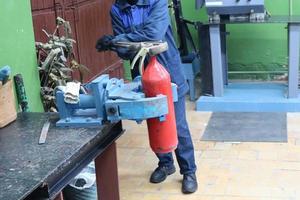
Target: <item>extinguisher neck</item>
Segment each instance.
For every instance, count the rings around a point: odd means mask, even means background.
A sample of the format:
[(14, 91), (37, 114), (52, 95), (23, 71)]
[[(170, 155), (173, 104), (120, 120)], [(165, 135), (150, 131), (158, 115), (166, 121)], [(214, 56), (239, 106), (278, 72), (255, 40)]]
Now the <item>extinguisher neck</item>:
[(157, 57), (155, 56), (151, 56), (150, 58), (150, 62), (156, 62), (157, 61)]

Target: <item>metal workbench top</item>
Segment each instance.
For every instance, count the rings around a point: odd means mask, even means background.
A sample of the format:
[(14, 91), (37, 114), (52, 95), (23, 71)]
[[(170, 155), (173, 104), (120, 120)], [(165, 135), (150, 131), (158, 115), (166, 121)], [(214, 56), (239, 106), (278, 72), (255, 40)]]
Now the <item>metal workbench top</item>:
[(263, 20), (250, 21), (249, 19), (245, 19), (235, 20), (234, 21), (227, 19), (229, 20), (213, 21), (209, 21), (201, 22), (199, 23), (203, 25), (226, 24), (262, 24), (266, 23), (273, 24), (277, 24), (284, 23), (282, 24), (293, 23), (300, 23), (300, 15), (298, 16), (279, 15), (273, 15), (269, 17), (267, 17)]
[[(0, 200), (16, 200), (23, 199), (30, 194), (34, 193), (38, 193), (46, 198), (49, 196), (52, 197), (58, 193), (77, 173), (103, 151), (123, 133), (121, 123), (103, 125), (101, 128), (89, 128), (91, 129), (81, 128), (74, 129), (66, 128), (58, 128), (54, 126), (57, 119), (56, 115), (51, 114), (33, 113), (24, 113), (19, 115), (17, 120), (8, 126), (0, 130)], [(49, 118), (51, 123), (46, 142), (46, 144), (38, 145), (39, 138), (43, 125)]]

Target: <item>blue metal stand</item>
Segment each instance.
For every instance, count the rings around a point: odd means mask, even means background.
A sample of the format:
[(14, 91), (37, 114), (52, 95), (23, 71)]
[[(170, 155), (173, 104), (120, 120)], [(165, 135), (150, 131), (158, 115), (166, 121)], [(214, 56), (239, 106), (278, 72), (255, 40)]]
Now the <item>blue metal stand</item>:
[(181, 64), (181, 65), (185, 78), (187, 81), (189, 85), (189, 92), (191, 102), (196, 100), (196, 95), (195, 90), (196, 92), (195, 83), (196, 76), (200, 71), (200, 61), (198, 57), (196, 55), (194, 58), (187, 63), (186, 62)]
[(215, 97), (222, 97), (224, 92), (224, 82), (223, 78), (224, 78), (223, 72), (223, 68), (221, 44), (221, 38), (220, 25), (216, 24), (212, 24), (214, 25), (210, 25), (209, 30), (210, 34), (211, 54), (212, 65), (213, 81), (213, 92)]
[(300, 112), (300, 96), (297, 98), (287, 98), (287, 92), (288, 88), (286, 84), (276, 83), (229, 83), (229, 85), (225, 87), (224, 91), (224, 95), (221, 97), (213, 97), (203, 96), (198, 99), (196, 103), (196, 110), (199, 111), (224, 112)]
[[(287, 86), (282, 85), (280, 86), (275, 83), (257, 84), (253, 83), (242, 84), (230, 84), (226, 87), (228, 77), (227, 72), (228, 62), (227, 64), (226, 41), (226, 36), (222, 35), (224, 31), (226, 32), (225, 24), (220, 24), (216, 23), (208, 24), (209, 28), (212, 73), (213, 87), (213, 97), (200, 97), (196, 103), (196, 109), (199, 111), (212, 111), (216, 112), (221, 111), (269, 111), (300, 112), (300, 106), (297, 104), (300, 103), (299, 90), (299, 66), (300, 44), (300, 22), (288, 22), (289, 58), (289, 77)], [(280, 23), (284, 23), (281, 20)], [(251, 94), (255, 91), (255, 94)]]
[(300, 35), (300, 24), (294, 24), (290, 23), (288, 26), (289, 36), (288, 41), (289, 39), (289, 77), (288, 84), (289, 82), (288, 98), (298, 98), (299, 91), (298, 87), (299, 81), (299, 55)]

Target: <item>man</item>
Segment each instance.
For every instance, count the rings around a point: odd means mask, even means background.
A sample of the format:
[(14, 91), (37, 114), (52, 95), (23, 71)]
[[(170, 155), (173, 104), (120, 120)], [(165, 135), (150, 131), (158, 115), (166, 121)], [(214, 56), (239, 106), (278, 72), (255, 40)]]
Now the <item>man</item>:
[[(197, 189), (196, 168), (194, 154), (194, 149), (190, 133), (186, 119), (185, 106), (185, 95), (188, 90), (188, 86), (186, 82), (180, 66), (181, 64), (180, 56), (173, 37), (168, 10), (168, 0), (116, 0), (115, 4), (112, 6), (111, 13), (114, 36), (104, 36), (97, 41), (96, 48), (100, 51), (109, 50), (112, 44), (119, 41), (139, 42), (148, 41), (166, 41), (169, 46), (169, 50), (159, 55), (158, 60), (167, 70), (170, 74), (172, 82), (176, 83), (178, 87), (178, 92), (179, 100), (175, 104), (175, 109), (178, 137), (179, 144), (175, 152), (180, 169), (180, 173), (183, 175), (182, 192), (186, 194), (195, 192)], [(151, 183), (160, 183), (164, 181), (168, 175), (175, 173), (174, 161), (171, 153), (167, 154), (157, 154), (159, 161), (158, 166), (151, 175), (150, 180)], [(134, 57), (134, 53), (124, 49), (120, 48), (116, 50), (119, 56), (124, 59), (130, 60)]]

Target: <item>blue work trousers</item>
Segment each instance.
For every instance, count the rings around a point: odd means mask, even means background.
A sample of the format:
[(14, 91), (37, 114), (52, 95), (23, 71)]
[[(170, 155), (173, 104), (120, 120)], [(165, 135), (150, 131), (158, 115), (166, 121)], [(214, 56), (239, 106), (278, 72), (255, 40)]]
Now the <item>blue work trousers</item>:
[[(176, 158), (180, 168), (180, 173), (182, 174), (186, 174), (195, 173), (196, 171), (196, 167), (194, 153), (194, 148), (189, 128), (187, 122), (186, 117), (185, 100), (185, 96), (178, 98), (178, 102), (174, 103), (175, 108), (176, 122), (177, 126), (178, 142), (178, 146), (176, 150), (175, 151)], [(159, 159), (159, 161), (158, 165), (160, 166), (164, 166), (168, 167), (173, 165), (174, 163), (172, 153), (167, 153), (169, 154), (156, 154)]]

